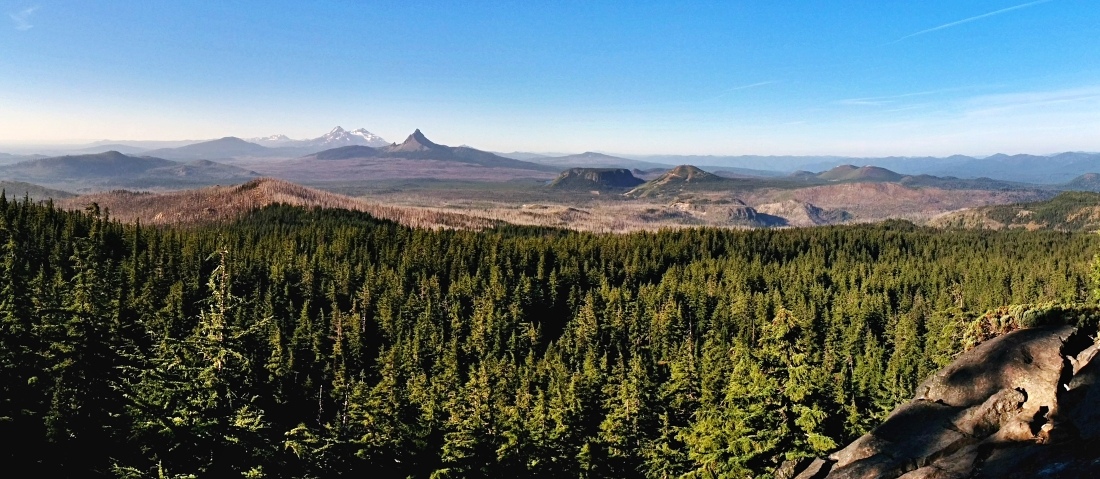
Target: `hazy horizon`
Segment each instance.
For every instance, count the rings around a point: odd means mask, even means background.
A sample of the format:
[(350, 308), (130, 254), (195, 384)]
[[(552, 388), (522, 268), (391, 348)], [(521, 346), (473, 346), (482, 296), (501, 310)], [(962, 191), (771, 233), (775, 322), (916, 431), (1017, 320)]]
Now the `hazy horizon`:
[(177, 141), (284, 134), (296, 139), (315, 138), (338, 124), (347, 129), (363, 128), (398, 143), (417, 127), (436, 142), (495, 151), (604, 152), (634, 155), (823, 155), (856, 157), (1033, 154), (1100, 150), (1100, 66), (1094, 61), (1100, 12), (1082, 0), (999, 1), (985, 0), (938, 5), (866, 4), (850, 0), (812, 8), (801, 2), (688, 4), (669, 2), (635, 5), (576, 3), (544, 6), (438, 2), (431, 4), (329, 2), (252, 4), (188, 2), (163, 5), (1, 1), (7, 22), (0, 35), (7, 52), (0, 60), (0, 136), (0, 147), (82, 144), (109, 138), (118, 141)]
[[(673, 151), (667, 152), (635, 153), (599, 150), (539, 151), (521, 149), (505, 151), (479, 148), (475, 145), (461, 145), (501, 154), (520, 153), (550, 156), (566, 156), (593, 153), (643, 158), (654, 157), (706, 157), (725, 158), (748, 157), (828, 157), (858, 159), (870, 159), (894, 157), (902, 158), (907, 157), (918, 158), (923, 157), (946, 158), (959, 155), (980, 159), (1003, 154), (1011, 156), (1016, 155), (1051, 156), (1066, 153), (1083, 153), (1094, 154), (1098, 151), (1072, 150), (1041, 152), (1021, 152), (997, 151), (990, 153), (970, 154), (956, 153), (936, 155), (895, 155), (891, 154), (871, 155), (817, 154), (813, 153), (791, 154), (778, 153), (770, 154), (741, 153), (731, 154), (700, 154), (682, 153)], [(107, 146), (113, 143), (124, 144), (156, 143), (173, 144), (193, 144), (227, 138), (223, 137), (198, 139), (94, 139), (33, 143), (19, 143), (0, 140), (0, 153), (28, 155), (38, 152), (61, 152), (92, 148), (100, 144)], [(385, 138), (387, 141), (401, 143), (406, 137), (398, 139)], [(245, 141), (261, 137), (235, 137)], [(299, 138), (291, 137), (290, 140), (306, 140), (315, 138)], [(171, 148), (179, 146), (158, 146), (152, 148)]]

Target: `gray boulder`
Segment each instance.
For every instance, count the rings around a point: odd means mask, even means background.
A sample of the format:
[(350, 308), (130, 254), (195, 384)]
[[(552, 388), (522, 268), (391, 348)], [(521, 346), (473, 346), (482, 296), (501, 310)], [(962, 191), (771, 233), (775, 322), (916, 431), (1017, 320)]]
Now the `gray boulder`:
[(920, 384), (914, 399), (897, 407), (880, 426), (823, 460), (809, 463), (792, 473), (793, 477), (860, 478), (948, 479), (1010, 477), (1100, 477), (1100, 385), (1100, 364), (1094, 339), (1072, 327), (1060, 326), (1018, 330), (990, 340), (961, 355), (955, 361)]

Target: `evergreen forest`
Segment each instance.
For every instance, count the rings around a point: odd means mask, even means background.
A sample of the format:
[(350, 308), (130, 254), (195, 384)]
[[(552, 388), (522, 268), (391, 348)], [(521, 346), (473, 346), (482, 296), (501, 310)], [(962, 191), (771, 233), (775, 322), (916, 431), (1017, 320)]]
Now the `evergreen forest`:
[(121, 224), (94, 205), (81, 212), (66, 212), (49, 204), (0, 198), (0, 430), (5, 468), (46, 477), (294, 477), (508, 477), (665, 478), (770, 477), (785, 460), (826, 454), (873, 428), (896, 404), (911, 398), (918, 383), (989, 332), (989, 312), (1010, 304), (1029, 312), (1066, 311), (1094, 301), (1091, 262), (1100, 239), (1095, 235), (1040, 231), (935, 230), (904, 222), (800, 229), (739, 231), (703, 228), (614, 235), (507, 226), (478, 231), (413, 229), (356, 212), (269, 205), (229, 224), (176, 228)]

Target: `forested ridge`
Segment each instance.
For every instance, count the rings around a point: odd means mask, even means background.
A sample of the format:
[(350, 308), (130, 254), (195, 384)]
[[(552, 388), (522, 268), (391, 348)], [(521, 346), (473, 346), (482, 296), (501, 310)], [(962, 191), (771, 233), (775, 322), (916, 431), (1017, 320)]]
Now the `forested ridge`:
[(118, 224), (94, 207), (78, 214), (24, 201), (0, 200), (0, 436), (11, 439), (2, 454), (8, 470), (31, 470), (48, 477), (331, 477), (369, 474), (373, 477), (741, 477), (769, 475), (784, 459), (820, 455), (865, 433), (924, 378), (951, 360), (973, 337), (978, 314), (1007, 304), (1077, 303), (1092, 300), (1089, 264), (1099, 240), (1093, 235), (1046, 232), (939, 231), (897, 222), (874, 225), (750, 231), (693, 229), (613, 236), (511, 226), (478, 232), (412, 229), (356, 212), (269, 206), (229, 225), (176, 229)]

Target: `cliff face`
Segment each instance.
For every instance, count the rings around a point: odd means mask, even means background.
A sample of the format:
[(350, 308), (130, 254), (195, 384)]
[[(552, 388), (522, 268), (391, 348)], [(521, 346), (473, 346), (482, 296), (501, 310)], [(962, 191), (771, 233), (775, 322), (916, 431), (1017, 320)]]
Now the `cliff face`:
[(919, 386), (915, 398), (897, 407), (879, 427), (826, 458), (785, 463), (775, 476), (784, 479), (902, 478), (906, 479), (1019, 478), (1061, 478), (1100, 477), (1100, 384), (1100, 366), (1095, 339), (1070, 325), (1018, 330), (988, 341), (967, 352)]

